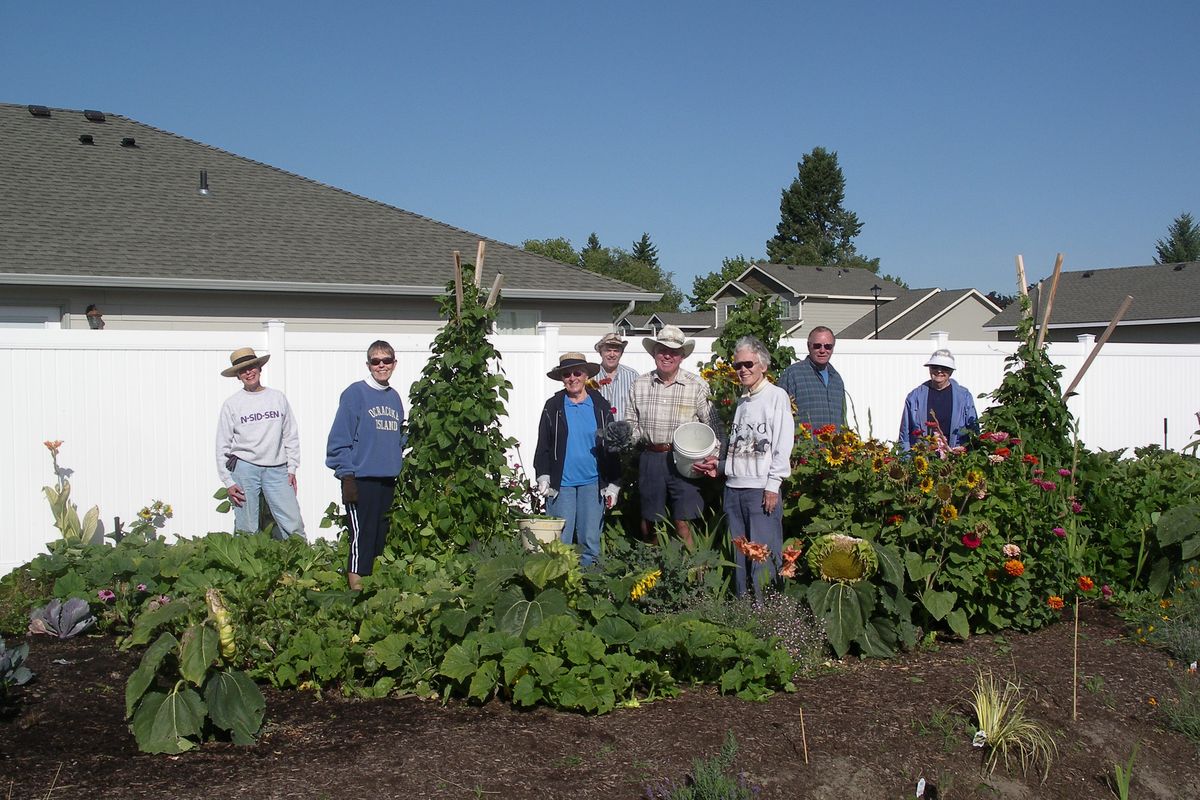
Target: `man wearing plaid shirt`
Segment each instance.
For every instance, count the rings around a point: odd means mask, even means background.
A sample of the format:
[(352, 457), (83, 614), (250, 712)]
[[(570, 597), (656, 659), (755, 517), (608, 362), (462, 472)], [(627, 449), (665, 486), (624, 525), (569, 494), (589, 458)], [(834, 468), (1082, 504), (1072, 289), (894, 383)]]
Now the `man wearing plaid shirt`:
[(834, 334), (830, 328), (817, 325), (807, 336), (808, 356), (802, 361), (792, 364), (781, 375), (779, 384), (793, 399), (795, 406), (795, 418), (797, 423), (807, 423), (814, 433), (822, 427), (831, 424), (840, 429), (845, 427), (845, 393), (843, 379), (830, 362), (835, 342)]
[(703, 510), (703, 501), (698, 481), (681, 476), (676, 470), (671, 453), (673, 436), (678, 426), (695, 421), (705, 423), (715, 431), (721, 430), (710, 399), (707, 383), (696, 374), (680, 369), (681, 361), (693, 352), (695, 341), (686, 338), (677, 326), (664, 326), (656, 338), (643, 338), (643, 346), (654, 357), (656, 369), (634, 380), (624, 418), (633, 426), (633, 440), (641, 446), (638, 486), (641, 497), (642, 537), (649, 539), (655, 520), (664, 514), (669, 500), (672, 521), (679, 536), (688, 547), (694, 546), (688, 521), (700, 516)]
[(600, 393), (610, 403), (616, 420), (624, 420), (630, 391), (633, 383), (640, 375), (636, 370), (620, 363), (627, 343), (618, 333), (607, 333), (596, 343), (595, 348), (600, 357), (602, 369), (595, 378)]

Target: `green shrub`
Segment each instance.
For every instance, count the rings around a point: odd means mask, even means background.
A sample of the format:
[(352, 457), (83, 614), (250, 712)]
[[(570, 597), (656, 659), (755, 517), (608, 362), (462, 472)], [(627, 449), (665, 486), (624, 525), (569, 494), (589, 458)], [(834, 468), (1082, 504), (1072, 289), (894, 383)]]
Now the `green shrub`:
[(737, 751), (737, 743), (733, 733), (729, 731), (719, 754), (709, 759), (697, 759), (693, 761), (693, 770), (681, 781), (663, 781), (646, 787), (645, 796), (650, 800), (748, 800), (757, 795), (758, 789), (741, 776), (733, 777), (729, 773), (735, 762)]

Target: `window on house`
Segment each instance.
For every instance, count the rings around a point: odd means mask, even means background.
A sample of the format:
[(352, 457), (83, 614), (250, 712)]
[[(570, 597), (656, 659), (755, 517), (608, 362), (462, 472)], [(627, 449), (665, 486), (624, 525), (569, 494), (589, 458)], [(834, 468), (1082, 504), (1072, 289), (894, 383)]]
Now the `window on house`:
[(0, 328), (61, 328), (61, 309), (57, 307), (21, 306), (0, 306)]
[(497, 314), (495, 326), (496, 333), (507, 334), (537, 334), (537, 326), (540, 321), (540, 310), (500, 310)]

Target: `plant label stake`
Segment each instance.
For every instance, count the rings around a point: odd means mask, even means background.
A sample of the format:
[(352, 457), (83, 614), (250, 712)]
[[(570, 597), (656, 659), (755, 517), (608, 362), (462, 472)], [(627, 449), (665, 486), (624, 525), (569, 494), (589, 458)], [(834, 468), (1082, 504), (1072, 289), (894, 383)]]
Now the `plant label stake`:
[(461, 322), (463, 304), (464, 300), (461, 261), (461, 257), (460, 252), (456, 250), (453, 253), (456, 300), (456, 318)]
[(807, 747), (805, 728), (803, 711), (802, 706), (799, 710), (799, 716), (801, 731), (803, 752), (805, 764), (809, 764), (809, 759)]
[(485, 305), (485, 309), (489, 309), (494, 306), (499, 296), (504, 277), (503, 273), (497, 273)]

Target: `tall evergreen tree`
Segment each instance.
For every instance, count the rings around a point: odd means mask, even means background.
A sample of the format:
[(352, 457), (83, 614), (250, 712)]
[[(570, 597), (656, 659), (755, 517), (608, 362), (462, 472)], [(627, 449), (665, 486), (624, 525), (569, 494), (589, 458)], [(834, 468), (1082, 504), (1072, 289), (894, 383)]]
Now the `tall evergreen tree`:
[(845, 181), (836, 153), (817, 146), (798, 163), (798, 174), (789, 187), (782, 191), (780, 210), (781, 216), (776, 235), (766, 243), (769, 262), (803, 265), (833, 265), (849, 267), (865, 267), (876, 273), (879, 267), (879, 259), (866, 259), (857, 253), (853, 240), (861, 231), (862, 225), (856, 214), (844, 208)]
[(592, 232), (589, 236), (585, 247), (580, 250), (579, 257), (579, 266), (588, 269), (586, 261), (590, 257), (594, 257), (602, 248), (596, 232)]
[(659, 266), (658, 253), (658, 247), (652, 244), (648, 233), (644, 232), (639, 240), (633, 243), (631, 254), (633, 258), (656, 268)]
[(1156, 263), (1162, 264), (1195, 261), (1200, 261), (1200, 227), (1194, 221), (1190, 213), (1184, 212), (1169, 225), (1168, 238), (1156, 241)]

